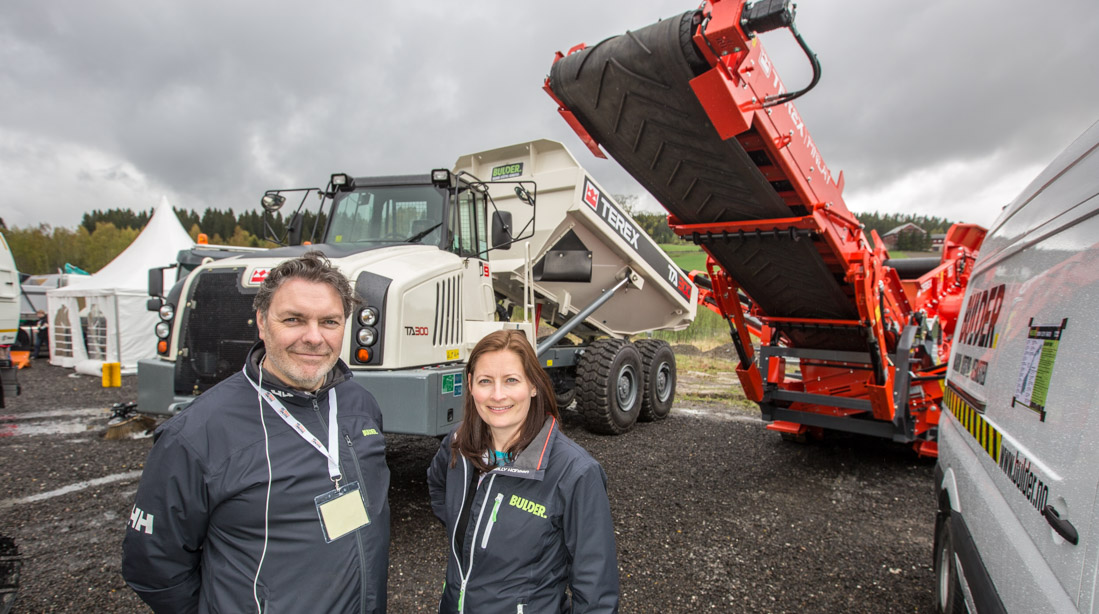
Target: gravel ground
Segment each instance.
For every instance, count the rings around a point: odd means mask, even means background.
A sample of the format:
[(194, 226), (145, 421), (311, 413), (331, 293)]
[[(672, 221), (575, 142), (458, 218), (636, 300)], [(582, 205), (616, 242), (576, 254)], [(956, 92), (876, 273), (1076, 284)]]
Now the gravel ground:
[[(805, 445), (789, 443), (763, 428), (756, 408), (739, 397), (734, 379), (680, 371), (680, 401), (665, 422), (639, 425), (622, 437), (603, 437), (585, 433), (575, 414), (565, 412), (564, 432), (590, 451), (606, 468), (617, 535), (624, 613), (731, 612), (925, 612), (933, 610), (931, 556), (933, 532), (932, 461), (920, 460), (907, 448), (880, 441), (844, 436)], [(13, 612), (148, 612), (120, 577), (120, 543), (150, 439), (104, 440), (102, 435), (113, 403), (136, 399), (136, 377), (124, 376), (122, 389), (101, 389), (99, 377), (70, 377), (71, 370), (47, 366), (43, 361), (19, 373), (23, 394), (0, 412), (0, 534), (13, 536), (24, 560), (20, 591)], [(441, 525), (431, 517), (424, 474), (438, 443), (434, 438), (388, 437), (393, 522), (389, 587), (391, 612), (433, 612), (445, 567), (445, 537)]]

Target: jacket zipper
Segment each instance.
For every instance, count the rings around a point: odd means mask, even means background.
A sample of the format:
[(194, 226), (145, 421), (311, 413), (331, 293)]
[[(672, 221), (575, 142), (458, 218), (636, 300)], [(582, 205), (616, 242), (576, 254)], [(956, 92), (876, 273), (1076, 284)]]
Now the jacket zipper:
[(483, 536), (481, 543), (481, 549), (486, 549), (492, 529), (497, 520), (497, 514), (504, 497), (503, 493), (498, 493), (495, 499), (495, 503)]
[[(472, 573), (473, 559), (476, 548), (471, 546), (470, 550), (469, 565), (466, 573), (462, 574), (459, 559), (459, 571), (461, 578), (461, 583), (459, 595), (458, 614), (464, 614), (464, 598), (469, 579)], [(482, 502), (475, 525), (472, 543), (476, 545), (477, 533), (480, 527), (485, 509), (496, 474), (492, 474), (486, 491), (486, 495)], [(465, 458), (462, 463), (466, 463)]]
[[(360, 565), (360, 613), (365, 614), (367, 610), (366, 606), (367, 582), (366, 555), (361, 531), (356, 530), (356, 539), (359, 553)], [(352, 441), (346, 429), (342, 431), (348, 446), (359, 483), (360, 490), (365, 489), (366, 485), (357, 456), (353, 447)]]

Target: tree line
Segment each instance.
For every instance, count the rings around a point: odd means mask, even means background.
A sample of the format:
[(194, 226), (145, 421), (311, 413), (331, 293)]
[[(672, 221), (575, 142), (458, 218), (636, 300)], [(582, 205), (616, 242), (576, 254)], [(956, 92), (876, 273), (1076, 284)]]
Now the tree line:
[[(70, 264), (89, 272), (97, 271), (128, 247), (151, 218), (153, 210), (109, 209), (86, 212), (76, 229), (55, 228), (45, 224), (26, 228), (6, 228), (0, 223), (21, 272), (31, 274), (54, 273)], [(238, 214), (229, 209), (208, 208), (200, 214), (194, 211), (174, 208), (175, 215), (194, 240), (202, 233), (207, 234), (208, 243), (252, 247), (273, 247), (278, 244), (266, 239), (285, 236), (288, 219), (280, 212), (267, 216), (268, 228), (260, 211), (248, 211)], [(952, 223), (944, 218), (909, 214), (884, 214), (874, 212), (855, 214), (869, 236), (872, 229), (880, 235), (907, 223), (914, 223), (927, 233), (902, 234), (895, 249), (909, 251), (925, 251), (930, 248), (931, 234), (945, 233)], [(636, 223), (659, 244), (686, 243), (668, 228), (666, 214), (635, 211), (639, 198), (634, 195), (613, 195), (622, 208), (631, 213)], [(304, 237), (308, 237), (315, 224), (322, 231), (325, 217), (308, 212), (303, 219)]]
[[(68, 263), (90, 273), (98, 271), (129, 246), (152, 217), (153, 210), (135, 212), (129, 209), (110, 209), (87, 212), (75, 229), (55, 227), (45, 224), (24, 228), (6, 228), (0, 219), (0, 226), (11, 248), (19, 272), (29, 274), (44, 274), (62, 271)], [(288, 219), (279, 212), (268, 216), (266, 229), (263, 215), (255, 210), (237, 214), (230, 210), (207, 209), (201, 214), (190, 210), (173, 208), (175, 214), (192, 239), (197, 241), (200, 234), (205, 234), (209, 243), (213, 244), (254, 247), (274, 247), (278, 244), (267, 239), (285, 236)], [(304, 237), (308, 238), (310, 230), (318, 223), (317, 214), (310, 212), (303, 216)], [(323, 213), (320, 217), (318, 228), (323, 228), (324, 218)]]

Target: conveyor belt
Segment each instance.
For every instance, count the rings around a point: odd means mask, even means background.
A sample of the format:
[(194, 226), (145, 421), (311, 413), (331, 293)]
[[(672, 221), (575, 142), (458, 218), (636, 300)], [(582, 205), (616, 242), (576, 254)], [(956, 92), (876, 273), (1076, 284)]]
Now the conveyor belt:
[[(684, 224), (743, 221), (802, 216), (806, 211), (791, 209), (736, 139), (721, 140), (689, 84), (689, 80), (709, 68), (691, 43), (693, 11), (575, 52), (553, 64), (549, 86), (595, 140)], [(715, 259), (771, 317), (858, 320), (858, 312), (850, 291), (827, 265), (816, 239), (763, 235), (706, 244)], [(843, 350), (866, 350), (861, 333), (850, 331), (787, 331), (795, 346)]]

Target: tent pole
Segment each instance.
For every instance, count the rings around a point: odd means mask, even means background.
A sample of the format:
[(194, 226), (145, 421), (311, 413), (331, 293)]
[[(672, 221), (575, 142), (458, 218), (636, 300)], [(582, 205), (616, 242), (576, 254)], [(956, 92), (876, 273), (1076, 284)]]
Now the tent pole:
[(117, 361), (121, 370), (121, 363), (122, 365), (121, 354), (122, 345), (121, 340), (121, 332), (119, 318), (119, 306), (118, 297), (117, 293), (113, 295), (114, 301), (114, 315), (115, 323), (116, 345)]

